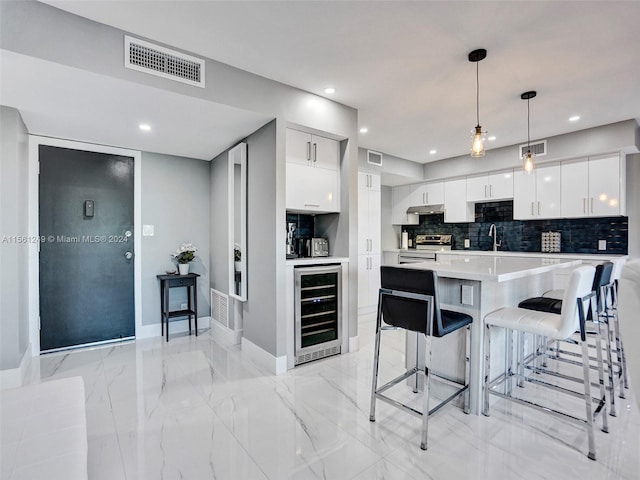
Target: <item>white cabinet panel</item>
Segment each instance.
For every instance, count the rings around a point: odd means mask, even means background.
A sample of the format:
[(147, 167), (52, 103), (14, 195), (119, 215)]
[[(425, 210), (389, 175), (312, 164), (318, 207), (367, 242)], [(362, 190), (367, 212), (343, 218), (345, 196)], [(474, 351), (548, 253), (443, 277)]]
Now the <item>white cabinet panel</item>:
[(363, 312), (368, 311), (373, 311), (377, 305), (378, 295), (378, 291), (380, 287), (380, 254), (372, 254), (370, 255), (358, 255), (358, 309)]
[(288, 163), (286, 174), (286, 208), (289, 210), (314, 212), (339, 212), (339, 186), (338, 171), (311, 167), (295, 163)]
[(626, 211), (625, 198), (625, 182), (624, 161), (619, 154), (613, 155), (568, 161), (562, 163), (561, 171), (562, 197), (562, 216), (572, 218), (594, 216), (611, 216), (624, 215)]
[(392, 209), (392, 225), (417, 225), (419, 222), (419, 216), (415, 214), (407, 214), (407, 209), (411, 206), (411, 200), (412, 186), (407, 185), (403, 186), (397, 186), (392, 188), (392, 200), (393, 204)]
[(427, 205), (444, 204), (444, 182), (431, 182), (414, 186), (411, 195), (411, 202), (410, 206), (418, 206)]
[(339, 151), (339, 142), (328, 138), (312, 135), (311, 137), (312, 153), (311, 157), (315, 167), (337, 170), (339, 169), (339, 160), (340, 156)]
[(561, 166), (561, 190), (562, 194), (561, 203), (561, 213), (563, 217), (584, 217), (588, 215), (589, 180), (588, 159), (581, 159), (577, 161), (563, 162)]
[(560, 202), (561, 196), (560, 173), (560, 165), (538, 166), (534, 172), (528, 175), (521, 171), (514, 172), (514, 219), (524, 220), (531, 219), (556, 218), (561, 217)]
[(474, 176), (466, 177), (467, 198), (467, 202), (476, 202), (492, 200), (500, 200), (513, 198), (514, 194), (513, 175), (513, 170), (507, 170)]
[(286, 129), (286, 161), (306, 165), (308, 165), (311, 160), (311, 149), (312, 151), (311, 135), (307, 133), (291, 129)]
[(468, 203), (466, 199), (467, 197), (466, 192), (467, 182), (465, 178), (449, 180), (444, 182), (444, 209), (445, 207), (444, 220), (446, 223), (467, 222), (474, 222), (475, 206), (473, 203)]
[(381, 221), (381, 192), (379, 187), (380, 183), (380, 176), (376, 174), (372, 174), (359, 171), (358, 176), (359, 180), (358, 201), (358, 254), (380, 253)]
[(358, 172), (358, 188), (377, 191), (381, 191), (381, 176), (378, 174), (363, 172)]

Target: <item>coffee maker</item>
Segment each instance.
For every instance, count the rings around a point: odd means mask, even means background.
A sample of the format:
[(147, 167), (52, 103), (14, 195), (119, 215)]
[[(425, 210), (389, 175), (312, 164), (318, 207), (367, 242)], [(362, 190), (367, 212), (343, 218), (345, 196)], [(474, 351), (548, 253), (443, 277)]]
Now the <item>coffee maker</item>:
[(296, 222), (287, 222), (287, 232), (286, 255), (287, 259), (297, 258), (294, 233), (297, 227)]

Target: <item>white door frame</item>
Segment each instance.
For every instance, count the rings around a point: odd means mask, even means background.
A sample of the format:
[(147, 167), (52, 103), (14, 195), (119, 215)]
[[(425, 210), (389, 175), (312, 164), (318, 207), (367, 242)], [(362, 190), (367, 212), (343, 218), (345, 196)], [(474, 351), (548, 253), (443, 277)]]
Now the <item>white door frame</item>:
[(29, 242), (28, 265), (29, 291), (28, 295), (29, 313), (29, 334), (32, 356), (38, 356), (40, 352), (39, 299), (39, 224), (39, 145), (43, 145), (132, 157), (134, 161), (134, 270), (135, 333), (137, 338), (142, 333), (141, 272), (141, 157), (140, 151), (41, 136), (29, 135), (28, 195), (28, 228)]

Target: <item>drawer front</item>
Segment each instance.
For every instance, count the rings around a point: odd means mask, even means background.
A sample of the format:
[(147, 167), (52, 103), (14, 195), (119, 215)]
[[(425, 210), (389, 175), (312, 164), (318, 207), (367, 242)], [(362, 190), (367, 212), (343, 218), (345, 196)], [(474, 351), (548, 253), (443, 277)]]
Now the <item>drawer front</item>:
[(195, 279), (196, 278), (174, 278), (176, 279), (171, 279), (167, 280), (167, 285), (170, 287), (174, 287), (189, 286), (194, 285)]

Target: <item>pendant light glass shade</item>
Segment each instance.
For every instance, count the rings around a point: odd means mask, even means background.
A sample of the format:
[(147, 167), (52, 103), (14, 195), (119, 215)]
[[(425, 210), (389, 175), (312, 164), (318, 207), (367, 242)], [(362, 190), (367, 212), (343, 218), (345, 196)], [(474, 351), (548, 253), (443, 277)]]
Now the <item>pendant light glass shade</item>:
[(530, 109), (529, 100), (537, 95), (537, 91), (529, 91), (522, 94), (520, 99), (527, 100), (527, 152), (522, 156), (523, 164), (523, 170), (525, 174), (531, 174), (534, 169), (534, 155), (531, 151), (530, 146)]
[(480, 157), (485, 155), (484, 143), (484, 137), (483, 139), (484, 134), (481, 130), (481, 126), (477, 125), (475, 128), (475, 132), (473, 136), (471, 151), (471, 157)]
[(487, 132), (483, 132), (479, 122), (479, 70), (478, 63), (486, 57), (487, 53), (485, 49), (478, 49), (469, 53), (468, 57), (468, 61), (476, 63), (476, 104), (477, 124), (472, 138), (471, 155), (473, 157), (480, 157), (485, 155), (484, 142), (484, 136)]

